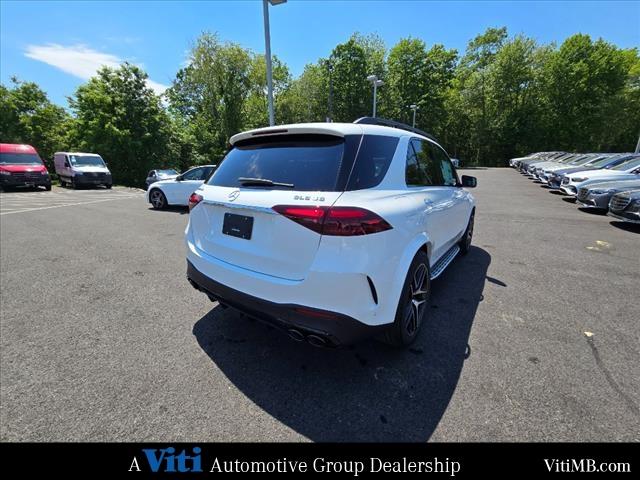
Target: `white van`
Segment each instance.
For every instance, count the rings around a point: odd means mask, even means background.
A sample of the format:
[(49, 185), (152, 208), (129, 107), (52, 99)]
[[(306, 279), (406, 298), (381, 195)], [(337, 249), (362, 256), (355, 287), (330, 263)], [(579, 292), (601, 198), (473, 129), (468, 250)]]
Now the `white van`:
[(59, 178), (61, 186), (71, 186), (75, 188), (82, 186), (92, 186), (103, 185), (109, 189), (112, 187), (112, 176), (106, 164), (100, 155), (92, 153), (72, 152), (56, 152), (54, 155), (54, 161), (55, 171)]

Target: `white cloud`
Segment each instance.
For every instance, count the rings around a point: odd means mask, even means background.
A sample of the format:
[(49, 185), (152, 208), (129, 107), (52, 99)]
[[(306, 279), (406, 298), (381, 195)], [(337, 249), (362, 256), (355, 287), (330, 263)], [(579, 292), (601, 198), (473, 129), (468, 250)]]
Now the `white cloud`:
[(154, 81), (149, 79), (147, 79), (147, 83), (146, 81), (148, 87), (154, 90), (157, 95), (160, 95), (164, 93), (168, 87), (169, 86)]
[[(103, 66), (115, 68), (122, 64), (123, 60), (112, 54), (97, 51), (80, 44), (77, 45), (65, 46), (53, 43), (44, 45), (28, 45), (24, 56), (32, 59), (46, 63), (70, 74), (85, 80), (95, 75), (96, 71)], [(147, 80), (147, 85), (154, 90), (156, 94), (161, 94), (169, 87), (151, 80)]]

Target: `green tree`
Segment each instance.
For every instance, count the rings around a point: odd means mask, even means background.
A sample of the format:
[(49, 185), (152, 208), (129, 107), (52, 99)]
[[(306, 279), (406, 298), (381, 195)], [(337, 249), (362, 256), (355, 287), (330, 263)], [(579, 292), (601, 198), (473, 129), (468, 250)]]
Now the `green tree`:
[(611, 106), (616, 104), (615, 97), (622, 92), (629, 76), (630, 69), (628, 56), (621, 50), (601, 39), (594, 41), (587, 35), (577, 34), (566, 39), (545, 65), (544, 78), (546, 82), (542, 99), (545, 105), (547, 130), (547, 143), (561, 149), (587, 151), (599, 148), (598, 141), (601, 137), (599, 132), (605, 127), (605, 122), (611, 115)]
[(71, 135), (73, 147), (83, 150), (98, 153), (108, 162), (116, 182), (134, 186), (142, 185), (149, 169), (169, 164), (170, 122), (158, 96), (146, 85), (147, 75), (138, 67), (125, 63), (116, 69), (105, 67), (99, 70), (96, 76), (80, 87), (69, 100), (70, 105), (76, 116)]
[(0, 84), (0, 138), (3, 143), (26, 143), (35, 147), (49, 168), (52, 168), (51, 161), (54, 152), (65, 145), (65, 135), (70, 122), (70, 116), (64, 109), (51, 103), (42, 89), (33, 82), (24, 82), (12, 77), (10, 88)]
[[(412, 113), (407, 106), (413, 104), (420, 105), (423, 96), (428, 82), (428, 75), (426, 58), (427, 54), (425, 42), (418, 39), (408, 38), (400, 40), (390, 51), (388, 58), (388, 73), (384, 87), (384, 94), (386, 101), (385, 115), (403, 122), (410, 122)], [(422, 123), (418, 121), (418, 127)], [(421, 116), (423, 112), (419, 111)]]
[(255, 67), (251, 52), (234, 43), (222, 43), (216, 34), (204, 33), (196, 41), (190, 52), (188, 65), (179, 71), (171, 87), (167, 92), (171, 113), (180, 118), (183, 126), (187, 129), (184, 136), (193, 140), (193, 156), (186, 161), (194, 163), (207, 163), (217, 161), (225, 152), (229, 138), (243, 129), (245, 125), (246, 103), (251, 91), (252, 67)]
[(431, 49), (427, 50), (425, 43), (420, 39), (407, 38), (399, 41), (391, 50), (388, 58), (387, 81), (384, 90), (388, 105), (385, 113), (393, 118), (409, 124), (412, 122), (412, 112), (408, 107), (413, 104), (419, 106), (416, 115), (416, 126), (437, 134), (441, 132), (446, 121), (446, 114), (444, 105), (447, 92), (451, 86), (457, 55), (456, 50), (447, 50), (441, 45), (434, 45)]
[[(266, 71), (266, 63), (264, 55), (252, 55), (248, 81), (248, 93), (243, 110), (243, 128), (248, 129), (269, 126)], [(272, 57), (272, 78), (274, 101), (274, 114), (277, 125), (285, 123), (286, 113), (281, 111), (281, 105), (284, 94), (290, 86), (291, 82), (291, 76), (287, 66), (276, 57)]]
[(469, 141), (472, 149), (465, 152), (467, 163), (476, 164), (483, 162), (487, 155), (487, 146), (486, 142), (489, 135), (488, 127), (489, 121), (487, 114), (487, 73), (496, 55), (508, 37), (506, 27), (500, 28), (490, 28), (470, 41), (456, 71), (457, 80), (456, 84), (462, 98), (459, 104), (463, 110), (456, 112), (466, 116), (466, 122), (470, 129), (465, 133), (470, 136)]
[(520, 35), (505, 42), (495, 54), (493, 60), (486, 73), (485, 110), (487, 116), (485, 130), (491, 140), (485, 152), (484, 163), (504, 166), (509, 158), (540, 148), (544, 149), (544, 134), (541, 118), (544, 112), (540, 107), (539, 99), (542, 92), (542, 86), (540, 81), (541, 71), (550, 54), (548, 49), (539, 48), (534, 40)]
[(365, 49), (353, 37), (346, 42), (335, 47), (332, 52), (329, 61), (332, 66), (334, 120), (341, 122), (351, 122), (357, 118), (371, 114), (371, 102), (372, 96), (370, 84), (366, 79), (369, 74)]
[(603, 103), (600, 114), (601, 118), (600, 128), (597, 128), (593, 134), (594, 138), (594, 143), (601, 151), (633, 151), (640, 133), (640, 89), (640, 56), (637, 48), (620, 51), (620, 53), (624, 58), (625, 69), (627, 72), (624, 87), (606, 99)]
[(306, 65), (302, 74), (291, 82), (288, 88), (277, 97), (278, 123), (323, 122), (329, 116), (328, 103), (328, 79), (330, 74), (326, 60), (318, 63)]

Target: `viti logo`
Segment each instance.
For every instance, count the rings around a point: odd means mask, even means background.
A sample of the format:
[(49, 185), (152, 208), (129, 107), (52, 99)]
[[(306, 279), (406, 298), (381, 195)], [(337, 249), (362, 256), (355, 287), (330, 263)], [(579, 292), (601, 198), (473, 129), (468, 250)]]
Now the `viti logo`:
[[(176, 454), (176, 449), (171, 447), (160, 449), (143, 449), (144, 457), (151, 472), (171, 473), (202, 472), (201, 463), (201, 448), (197, 447), (193, 447), (192, 452), (188, 455), (186, 448)], [(138, 461), (137, 457), (134, 457), (130, 467), (129, 471), (143, 471)]]

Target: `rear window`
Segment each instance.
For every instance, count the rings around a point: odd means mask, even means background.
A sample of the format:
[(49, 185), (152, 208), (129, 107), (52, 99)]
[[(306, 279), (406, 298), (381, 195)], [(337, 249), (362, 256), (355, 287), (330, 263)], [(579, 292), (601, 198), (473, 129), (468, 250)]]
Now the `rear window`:
[(16, 164), (43, 164), (39, 156), (35, 154), (29, 154), (7, 153), (0, 153), (0, 164), (9, 164), (7, 165)]
[(352, 148), (348, 148), (353, 139), (315, 134), (304, 135), (300, 134), (258, 138), (238, 143), (225, 157), (207, 184), (215, 186), (240, 187), (242, 183), (237, 179), (244, 178), (271, 180), (276, 183), (293, 184), (293, 188), (275, 185), (268, 187), (274, 189), (285, 189), (295, 191), (341, 191), (344, 186), (344, 162)]
[(241, 187), (239, 178), (266, 179), (276, 183), (293, 184), (294, 188), (275, 185), (267, 188), (297, 191), (337, 191), (367, 189), (377, 186), (385, 177), (400, 138), (375, 135), (348, 135), (343, 138), (329, 135), (311, 134), (297, 134), (257, 138), (238, 142), (222, 161), (207, 184), (215, 186)]

